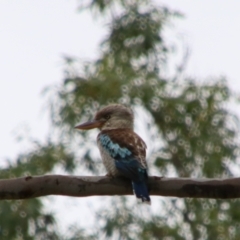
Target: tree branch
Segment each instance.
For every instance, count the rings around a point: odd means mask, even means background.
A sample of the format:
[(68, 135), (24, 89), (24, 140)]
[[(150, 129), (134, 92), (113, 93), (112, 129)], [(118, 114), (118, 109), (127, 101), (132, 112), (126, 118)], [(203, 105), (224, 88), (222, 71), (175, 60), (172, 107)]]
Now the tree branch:
[[(32, 198), (50, 195), (61, 195), (78, 197), (116, 195), (133, 195), (131, 184), (129, 180), (121, 178), (111, 178), (104, 176), (75, 176), (53, 175), (45, 175), (43, 176), (31, 176), (12, 179), (6, 179), (0, 180), (0, 199), (23, 199)], [(198, 198), (219, 198), (223, 199), (240, 198), (240, 178), (220, 179), (200, 179), (178, 178), (167, 178), (153, 176), (149, 178), (148, 184), (150, 192), (150, 195), (164, 196)]]

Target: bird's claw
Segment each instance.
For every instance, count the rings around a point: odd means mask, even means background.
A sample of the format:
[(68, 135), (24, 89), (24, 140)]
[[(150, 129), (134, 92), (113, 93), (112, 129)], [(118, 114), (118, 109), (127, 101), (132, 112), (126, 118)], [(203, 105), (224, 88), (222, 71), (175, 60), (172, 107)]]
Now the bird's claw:
[(110, 178), (114, 178), (112, 177), (114, 176), (109, 173), (108, 172), (105, 176)]

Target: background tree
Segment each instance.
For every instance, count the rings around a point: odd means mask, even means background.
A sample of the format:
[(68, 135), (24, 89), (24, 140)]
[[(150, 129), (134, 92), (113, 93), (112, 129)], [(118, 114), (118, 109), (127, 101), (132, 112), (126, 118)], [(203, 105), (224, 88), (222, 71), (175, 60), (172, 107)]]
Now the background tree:
[[(171, 53), (171, 47), (165, 41), (163, 31), (174, 18), (182, 16), (178, 13), (148, 1), (108, 1), (96, 0), (81, 7), (92, 11), (100, 17), (104, 16), (108, 24), (109, 32), (100, 46), (101, 53), (98, 59), (90, 63), (85, 63), (70, 57), (66, 58), (65, 79), (54, 93), (49, 101), (53, 128), (56, 134), (45, 146), (36, 143), (31, 152), (18, 157), (14, 164), (9, 163), (8, 168), (1, 170), (2, 179), (16, 176), (44, 174), (52, 171), (55, 166), (63, 166), (67, 172), (72, 172), (77, 167), (98, 174), (104, 172), (100, 159), (91, 149), (92, 133), (77, 134), (73, 128), (76, 123), (91, 118), (100, 107), (112, 102), (117, 102), (131, 105), (138, 116), (145, 120), (139, 133), (147, 131), (146, 137), (151, 143), (148, 154), (150, 173), (154, 170), (158, 175), (186, 177), (232, 177), (231, 166), (235, 164), (238, 156), (238, 119), (224, 107), (233, 96), (224, 79), (213, 79), (200, 84), (190, 78), (184, 76), (178, 68), (174, 77), (165, 75)], [(203, 200), (160, 198), (153, 199), (157, 206), (150, 209), (142, 205), (138, 205), (127, 197), (114, 197), (96, 215), (96, 222), (100, 223), (88, 234), (77, 225), (65, 239), (99, 239), (99, 235), (111, 239), (115, 238), (126, 239), (237, 239), (239, 234), (240, 209), (238, 211), (238, 200)], [(54, 228), (54, 216), (43, 211), (41, 199), (1, 202), (0, 235), (13, 239), (63, 239)]]

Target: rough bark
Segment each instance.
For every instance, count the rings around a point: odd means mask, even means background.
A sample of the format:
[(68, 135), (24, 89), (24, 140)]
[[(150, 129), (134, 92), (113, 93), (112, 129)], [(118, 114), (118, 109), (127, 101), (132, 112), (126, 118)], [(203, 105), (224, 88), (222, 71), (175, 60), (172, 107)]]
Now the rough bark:
[[(127, 179), (117, 178), (111, 178), (104, 176), (75, 176), (53, 175), (45, 175), (43, 176), (33, 176), (11, 179), (6, 179), (0, 180), (0, 199), (23, 199), (32, 198), (50, 195), (61, 195), (79, 197), (94, 196), (131, 195), (133, 194), (131, 184)], [(149, 178), (148, 184), (150, 192), (150, 195), (160, 196), (198, 198), (219, 198), (221, 199), (240, 198), (240, 178), (220, 179), (200, 179), (178, 178), (166, 178), (153, 176)]]

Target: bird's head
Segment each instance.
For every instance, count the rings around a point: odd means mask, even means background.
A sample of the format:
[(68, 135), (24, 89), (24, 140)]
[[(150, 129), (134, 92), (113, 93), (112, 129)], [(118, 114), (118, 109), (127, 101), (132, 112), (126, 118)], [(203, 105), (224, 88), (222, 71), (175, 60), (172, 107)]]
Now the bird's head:
[(133, 129), (133, 123), (134, 119), (132, 110), (131, 109), (119, 104), (113, 104), (104, 108), (97, 112), (93, 120), (76, 126), (75, 128), (85, 130), (93, 129), (94, 128), (98, 128), (102, 130), (108, 129), (112, 129), (125, 128)]

